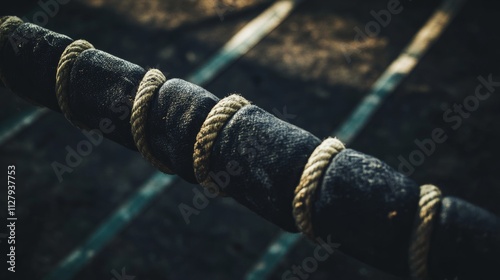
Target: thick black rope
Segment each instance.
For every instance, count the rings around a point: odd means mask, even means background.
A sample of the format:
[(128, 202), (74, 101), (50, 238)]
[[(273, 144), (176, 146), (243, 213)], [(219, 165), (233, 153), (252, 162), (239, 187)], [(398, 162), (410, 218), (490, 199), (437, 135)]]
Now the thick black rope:
[[(431, 266), (430, 275), (461, 275), (482, 269), (495, 262), (493, 255), (500, 253), (500, 220), (492, 214), (455, 198), (442, 199), (439, 190), (430, 184), (419, 187), (378, 160), (345, 148), (337, 139), (328, 139), (322, 142), (308, 133), (273, 117), (237, 95), (232, 95), (220, 101), (208, 92), (185, 81), (174, 79), (168, 80), (157, 70), (146, 71), (139, 67), (94, 49), (84, 41), (76, 41), (30, 24), (18, 24), (16, 28), (0, 27), (0, 39), (10, 36), (24, 38), (22, 48), (9, 44), (3, 39), (0, 68), (6, 70), (4, 80), (11, 85), (13, 91), (63, 113), (70, 119), (90, 128), (98, 128), (105, 115), (117, 122), (117, 130), (107, 136), (126, 146), (137, 149), (154, 165), (168, 173), (175, 172), (190, 182), (194, 178), (205, 187), (216, 185), (225, 192), (267, 219), (290, 232), (298, 229), (311, 238), (333, 235), (353, 255), (380, 268), (401, 275), (410, 275), (415, 279), (427, 279), (428, 252), (441, 267)], [(434, 250), (432, 245), (441, 242), (455, 244), (451, 248), (460, 252), (465, 241), (465, 254), (476, 254), (442, 265), (447, 253)], [(115, 101), (122, 100), (132, 111), (132, 117), (113, 117)], [(244, 165), (246, 174), (229, 177), (220, 170), (236, 170), (234, 162)], [(54, 77), (46, 79), (30, 74), (42, 71)], [(19, 22), (9, 17), (0, 19), (0, 23)], [(472, 268), (451, 267), (466, 261)], [(492, 246), (487, 252), (478, 247), (480, 243)], [(478, 217), (483, 224), (465, 218), (470, 216)], [(19, 83), (21, 78), (31, 81), (28, 85)], [(57, 66), (66, 65), (64, 71), (56, 70)], [(37, 63), (43, 53), (44, 63)], [(30, 85), (41, 89), (32, 92)], [(47, 81), (55, 80), (54, 85), (48, 85)], [(341, 211), (351, 209), (341, 217)], [(353, 219), (362, 219), (352, 225)], [(26, 70), (32, 62), (31, 72)], [(88, 86), (87, 80), (92, 80), (93, 84)], [(452, 226), (456, 232), (447, 231)], [(452, 240), (460, 235), (461, 240)]]

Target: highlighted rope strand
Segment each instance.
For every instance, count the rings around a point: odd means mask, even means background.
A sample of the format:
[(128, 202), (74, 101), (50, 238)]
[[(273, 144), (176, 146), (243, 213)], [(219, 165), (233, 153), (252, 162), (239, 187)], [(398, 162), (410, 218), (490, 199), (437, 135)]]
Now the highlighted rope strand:
[(31, 125), (43, 116), (47, 114), (49, 111), (48, 109), (30, 108), (1, 123), (0, 126), (0, 146), (6, 142), (14, 137), (15, 135)]
[[(225, 47), (215, 54), (215, 56), (189, 76), (188, 80), (199, 85), (204, 85), (219, 74), (225, 67), (233, 62), (250, 50), (251, 48), (282, 22), (291, 11), (300, 1), (293, 1), (280, 1), (269, 8), (260, 16), (258, 28), (254, 27), (250, 28), (256, 21), (252, 21), (234, 36)], [(117, 219), (115, 214), (98, 228), (83, 245), (74, 250), (71, 254), (64, 258), (58, 266), (46, 279), (70, 279), (88, 263), (102, 248), (106, 244), (127, 224), (132, 220)], [(119, 213), (125, 211), (130, 211), (130, 207), (134, 205), (138, 206), (135, 211), (139, 213), (148, 205), (152, 202), (154, 196), (141, 196), (141, 192), (150, 188), (150, 182), (158, 182), (163, 180), (164, 182), (155, 192), (160, 193), (173, 185), (178, 178), (167, 175), (160, 172), (155, 172), (153, 176), (143, 185), (139, 187), (139, 191), (120, 207), (115, 213)], [(90, 245), (94, 253), (89, 257), (82, 255), (82, 248), (89, 248)], [(266, 23), (266, 19), (273, 14), (282, 15), (278, 17), (279, 21), (275, 18)], [(289, 2), (291, 5), (285, 14), (279, 13), (283, 10), (283, 5), (288, 7), (288, 3), (282, 2)], [(256, 33), (247, 33), (254, 29)], [(254, 42), (253, 45), (248, 44), (249, 41)]]
[[(338, 138), (347, 145), (353, 140), (364, 127), (374, 113), (380, 106), (386, 98), (414, 68), (429, 48), (439, 37), (466, 1), (464, 0), (444, 0), (440, 7), (438, 8), (427, 22), (414, 37), (411, 42), (375, 83), (370, 91), (356, 108), (332, 135)], [(246, 279), (256, 279), (256, 275), (261, 279), (267, 279), (274, 270), (276, 264), (278, 264), (280, 259), (287, 254), (296, 243), (301, 239), (301, 235), (286, 232), (282, 232), (275, 242), (271, 243), (261, 259), (256, 263), (261, 263), (265, 258), (271, 265), (266, 266), (265, 270), (258, 269), (258, 265), (246, 275)], [(282, 239), (287, 241), (285, 246), (275, 246), (282, 243)], [(271, 248), (279, 248), (279, 251), (274, 250), (271, 254)]]
[(138, 150), (145, 159), (158, 169), (167, 174), (175, 174), (170, 168), (154, 157), (150, 150), (146, 135), (146, 130), (147, 116), (150, 102), (154, 95), (163, 84), (165, 83), (166, 79), (162, 72), (156, 69), (151, 69), (144, 76), (139, 86), (132, 108), (132, 113), (130, 121), (133, 138)]
[(84, 128), (84, 126), (75, 121), (72, 116), (71, 111), (69, 107), (69, 86), (71, 70), (75, 61), (82, 52), (88, 49), (93, 49), (93, 45), (88, 42), (84, 40), (77, 40), (68, 45), (61, 56), (59, 63), (57, 67), (56, 80), (56, 94), (58, 103), (61, 111), (68, 121), (69, 121), (79, 128)]

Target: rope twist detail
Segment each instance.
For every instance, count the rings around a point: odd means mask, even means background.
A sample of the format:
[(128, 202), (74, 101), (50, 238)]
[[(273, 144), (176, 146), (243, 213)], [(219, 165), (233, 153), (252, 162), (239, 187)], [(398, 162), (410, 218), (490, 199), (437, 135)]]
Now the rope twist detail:
[(239, 95), (234, 94), (220, 100), (210, 111), (196, 137), (196, 141), (194, 147), (193, 162), (194, 172), (198, 183), (204, 187), (209, 189), (211, 184), (215, 184), (209, 176), (210, 167), (209, 164), (209, 160), (214, 142), (222, 128), (235, 113), (242, 108), (251, 104), (246, 99)]
[(174, 172), (167, 166), (155, 157), (152, 154), (148, 145), (146, 135), (146, 129), (147, 117), (150, 101), (158, 89), (166, 82), (166, 78), (162, 72), (156, 69), (149, 69), (141, 81), (133, 103), (132, 112), (130, 121), (133, 138), (137, 148), (144, 158), (148, 160), (151, 164), (163, 172), (169, 174), (174, 174)]
[(295, 189), (292, 207), (293, 207), (293, 215), (297, 226), (300, 231), (312, 240), (315, 238), (312, 225), (312, 213), (313, 197), (322, 177), (333, 157), (345, 148), (342, 142), (336, 138), (327, 138), (315, 149), (309, 158), (301, 177), (299, 185)]
[(84, 40), (76, 40), (67, 46), (61, 56), (57, 67), (56, 78), (56, 83), (55, 87), (57, 100), (60, 108), (65, 117), (74, 125), (80, 128), (84, 128), (86, 126), (73, 120), (70, 108), (69, 107), (69, 90), (70, 76), (72, 68), (76, 60), (81, 53), (86, 50), (94, 48), (92, 44)]
[(428, 256), (430, 245), (430, 238), (432, 231), (434, 218), (437, 216), (442, 196), (441, 192), (438, 187), (428, 184), (420, 187), (420, 198), (412, 236), (409, 251), (409, 262), (411, 278), (415, 280), (422, 280), (429, 279), (427, 263), (428, 263)]
[[(311, 154), (305, 166), (298, 185), (294, 191), (294, 197), (292, 206), (294, 219), (299, 230), (310, 239), (315, 239), (312, 223), (313, 198), (328, 166), (334, 157), (345, 148), (341, 141), (335, 138), (326, 138)], [(422, 185), (420, 189), (420, 197), (409, 249), (409, 265), (411, 278), (415, 280), (425, 280), (429, 278), (428, 271), (428, 256), (430, 248), (430, 240), (435, 220), (438, 215), (442, 196), (441, 191), (435, 185)], [(209, 175), (210, 167), (210, 157), (214, 143), (223, 127), (241, 108), (250, 105), (249, 101), (238, 95), (230, 95), (217, 103), (209, 113), (196, 137), (193, 156), (193, 166), (196, 179), (203, 187), (208, 188), (211, 184), (215, 184)], [(157, 91), (166, 81), (165, 76), (158, 69), (151, 69), (146, 73), (141, 82), (134, 100), (130, 122), (134, 141), (140, 153), (157, 168), (166, 173), (173, 174), (170, 168), (153, 156), (148, 145), (145, 131), (149, 106), (151, 100)], [(62, 112), (67, 119), (77, 127), (83, 127), (77, 121), (73, 120), (69, 104), (69, 93), (70, 75), (74, 64), (80, 54), (86, 50), (94, 48), (92, 44), (84, 40), (77, 40), (67, 46), (61, 56), (57, 66), (55, 87), (57, 101)], [(4, 47), (12, 33), (23, 21), (17, 17), (0, 17), (0, 51)], [(7, 82), (3, 74), (4, 70), (0, 69), (0, 79), (7, 87)]]

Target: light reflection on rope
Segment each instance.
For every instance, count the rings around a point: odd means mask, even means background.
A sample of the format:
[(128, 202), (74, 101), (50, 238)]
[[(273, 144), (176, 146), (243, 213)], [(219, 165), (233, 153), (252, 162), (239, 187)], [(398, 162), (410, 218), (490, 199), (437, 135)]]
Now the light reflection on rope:
[[(111, 240), (159, 194), (175, 184), (177, 177), (159, 172), (155, 172), (146, 183), (139, 187), (138, 191), (122, 205), (90, 235), (88, 239), (60, 262), (56, 267), (44, 280), (63, 280), (72, 278)], [(281, 0), (272, 5), (260, 15), (251, 21), (236, 34), (208, 61), (186, 79), (191, 82), (202, 86), (217, 76), (222, 70), (247, 52), (275, 28), (286, 18), (301, 0)]]
[[(456, 14), (458, 13), (466, 0), (444, 0), (431, 17), (414, 37), (411, 42), (373, 85), (370, 91), (342, 124), (331, 136), (337, 137), (347, 145), (352, 141), (368, 122), (372, 116), (381, 105), (385, 99), (402, 81), (415, 67), (432, 44), (437, 40)], [(282, 259), (302, 237), (302, 235), (285, 232), (280, 232), (277, 238), (272, 242), (259, 260), (246, 277), (246, 280), (267, 279)]]

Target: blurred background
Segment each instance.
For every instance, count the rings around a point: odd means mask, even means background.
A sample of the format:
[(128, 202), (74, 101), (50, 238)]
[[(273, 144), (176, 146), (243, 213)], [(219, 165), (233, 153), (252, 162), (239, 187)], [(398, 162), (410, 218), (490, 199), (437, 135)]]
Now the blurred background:
[[(395, 168), (418, 147), (414, 141), (430, 138), (434, 128), (443, 128), (449, 137), (409, 175), (415, 182), (436, 184), (448, 195), (459, 196), (500, 216), (500, 109), (500, 97), (496, 91), (454, 129), (443, 119), (443, 113), (474, 93), (480, 76), (487, 77), (491, 74), (494, 81), (500, 81), (497, 5), (490, 1), (469, 1), (415, 69), (382, 105), (365, 128), (349, 147), (377, 157)], [(371, 12), (387, 9), (388, 0), (321, 1), (309, 0), (300, 4), (284, 22), (247, 53), (204, 87), (221, 98), (236, 91), (267, 111), (284, 110), (292, 115), (286, 120), (322, 138), (326, 137), (342, 123), (388, 66), (402, 51), (439, 5), (439, 1), (402, 1), (404, 9), (374, 36), (356, 40), (357, 28), (363, 29), (374, 18)], [(54, 161), (65, 162), (66, 146), (74, 147), (86, 137), (59, 114), (51, 112), (0, 146), (0, 167), (16, 164), (16, 207), (18, 220), (16, 230), (16, 276), (29, 275), (29, 279), (41, 279), (55, 269), (61, 261), (86, 240), (155, 170), (137, 153), (106, 140), (59, 182), (51, 165)], [(179, 180), (159, 195), (131, 222), (97, 253), (89, 255), (89, 263), (79, 270), (74, 279), (244, 279), (280, 232), (278, 228), (228, 198), (212, 199), (208, 207), (186, 224), (178, 208), (180, 203), (191, 204), (195, 186)], [(273, 0), (65, 0), (57, 13), (49, 17), (45, 27), (76, 39), (86, 39), (100, 49), (144, 67), (158, 67), (171, 78), (187, 76), (200, 66), (246, 24), (270, 6)], [(340, 248), (306, 279), (395, 279), (342, 254)], [(302, 239), (278, 264), (268, 279), (282, 279), (283, 273), (313, 254), (314, 246)], [(0, 124), (6, 125), (10, 118), (33, 107), (5, 88), (0, 88)], [(0, 4), (0, 15), (15, 15), (33, 21), (43, 2), (19, 0)], [(5, 221), (7, 192), (0, 194), (0, 220)], [(6, 238), (0, 241), (3, 276), (7, 247)], [(0, 279), (17, 279), (8, 274)], [(129, 278), (123, 277), (124, 268)]]

